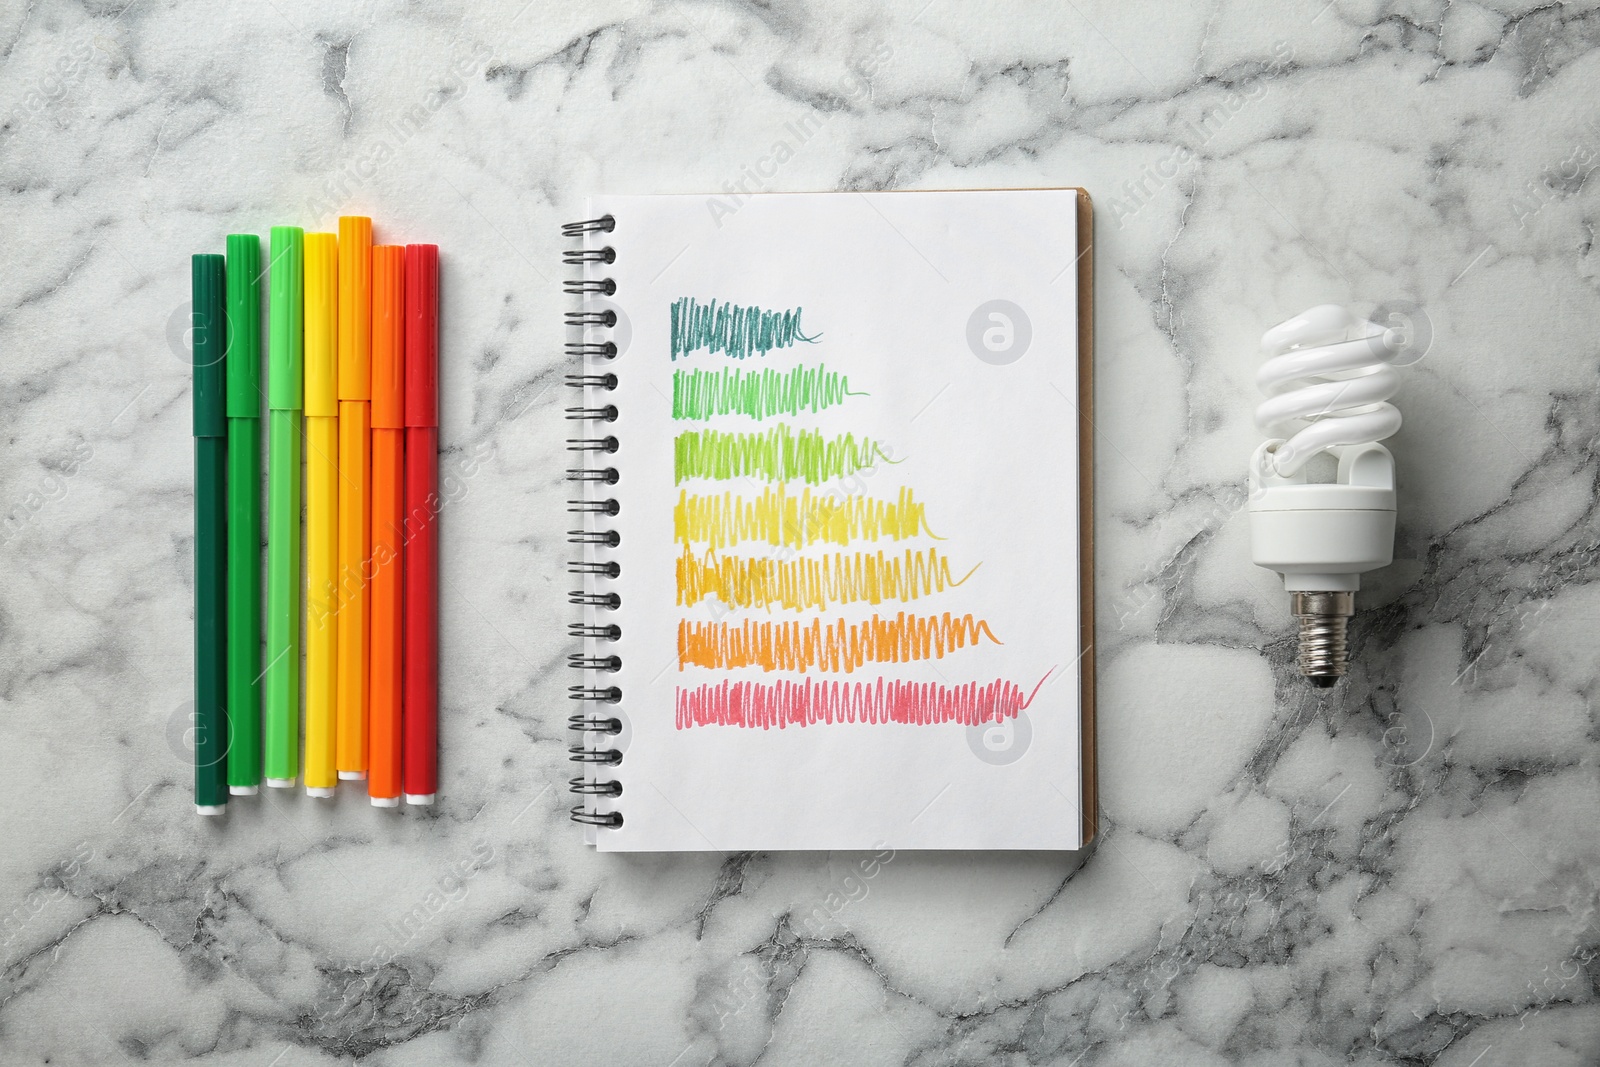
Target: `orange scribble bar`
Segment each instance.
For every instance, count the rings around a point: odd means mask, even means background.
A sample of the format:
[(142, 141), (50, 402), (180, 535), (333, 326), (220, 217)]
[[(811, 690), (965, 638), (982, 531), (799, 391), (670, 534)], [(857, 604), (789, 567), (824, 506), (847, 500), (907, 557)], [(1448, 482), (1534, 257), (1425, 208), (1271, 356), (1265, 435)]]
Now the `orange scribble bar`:
[(908, 549), (900, 556), (888, 556), (883, 552), (836, 553), (819, 559), (780, 559), (757, 557), (720, 557), (710, 553), (703, 559), (684, 551), (677, 562), (678, 604), (689, 607), (713, 595), (723, 604), (734, 607), (782, 608), (795, 610), (824, 609), (831, 605), (863, 602), (875, 605), (888, 601), (908, 602), (962, 585), (977, 568), (976, 564), (958, 579), (952, 575), (948, 558), (933, 549), (918, 553)]
[(852, 624), (839, 620), (825, 626), (821, 620), (782, 623), (746, 621), (737, 627), (724, 623), (694, 623), (680, 619), (678, 634), (679, 665), (723, 669), (758, 666), (765, 671), (783, 670), (802, 673), (812, 670), (849, 673), (866, 664), (897, 663), (943, 658), (947, 653), (979, 642), (981, 637), (1000, 645), (987, 623), (969, 614), (955, 619), (949, 612), (938, 616), (916, 616), (901, 612), (890, 620), (875, 615), (864, 623)]

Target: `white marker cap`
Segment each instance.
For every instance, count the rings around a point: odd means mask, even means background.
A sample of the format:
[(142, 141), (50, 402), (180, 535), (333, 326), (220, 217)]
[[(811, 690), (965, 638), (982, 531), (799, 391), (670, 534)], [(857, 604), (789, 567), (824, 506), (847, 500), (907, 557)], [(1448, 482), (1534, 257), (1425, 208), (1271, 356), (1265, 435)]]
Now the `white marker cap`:
[(337, 772), (338, 778), (342, 781), (361, 781), (367, 779), (367, 772), (363, 771), (346, 771), (342, 770)]
[(298, 778), (269, 778), (265, 779), (267, 786), (273, 788), (293, 788), (296, 784)]
[(225, 804), (221, 805), (196, 805), (196, 811), (198, 815), (205, 816), (216, 816), (225, 815), (227, 810)]
[(325, 799), (335, 797), (335, 789), (331, 787), (315, 787), (307, 786), (306, 793), (309, 797)]
[(259, 790), (259, 786), (229, 786), (230, 795), (237, 796), (253, 796), (258, 795)]
[(371, 803), (374, 807), (389, 808), (398, 808), (400, 804), (400, 798), (396, 797), (370, 797)]
[(433, 804), (435, 799), (435, 794), (410, 794), (404, 794), (405, 802), (410, 805), (424, 806)]

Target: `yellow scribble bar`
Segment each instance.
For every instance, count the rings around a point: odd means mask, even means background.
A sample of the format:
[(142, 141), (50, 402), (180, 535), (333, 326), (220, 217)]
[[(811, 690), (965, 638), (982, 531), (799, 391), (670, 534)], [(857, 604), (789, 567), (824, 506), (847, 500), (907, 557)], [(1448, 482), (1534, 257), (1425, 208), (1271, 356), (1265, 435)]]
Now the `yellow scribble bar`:
[(915, 616), (901, 612), (890, 620), (875, 615), (864, 623), (850, 624), (842, 620), (826, 625), (819, 619), (806, 623), (745, 622), (736, 628), (725, 623), (694, 623), (680, 619), (678, 634), (680, 670), (689, 665), (724, 670), (758, 665), (765, 671), (783, 670), (796, 672), (823, 671), (849, 673), (866, 664), (897, 663), (943, 658), (947, 653), (978, 643), (981, 637), (1000, 645), (986, 622), (969, 614), (956, 619), (949, 612), (938, 616)]
[(927, 526), (924, 505), (916, 501), (910, 488), (901, 488), (894, 500), (813, 492), (807, 488), (796, 496), (780, 485), (768, 489), (752, 500), (729, 492), (713, 495), (695, 495), (682, 490), (674, 510), (674, 537), (685, 546), (704, 542), (712, 551), (749, 541), (799, 549), (815, 544), (849, 545), (852, 541), (902, 540), (924, 535), (940, 539)]
[(949, 561), (933, 548), (921, 553), (908, 549), (900, 556), (886, 556), (884, 552), (837, 553), (818, 559), (787, 559), (708, 556), (702, 559), (685, 550), (677, 561), (678, 604), (689, 607), (714, 594), (725, 605), (747, 608), (823, 609), (833, 605), (861, 602), (877, 605), (886, 601), (909, 602), (962, 584), (978, 567), (974, 566), (958, 579), (952, 576)]

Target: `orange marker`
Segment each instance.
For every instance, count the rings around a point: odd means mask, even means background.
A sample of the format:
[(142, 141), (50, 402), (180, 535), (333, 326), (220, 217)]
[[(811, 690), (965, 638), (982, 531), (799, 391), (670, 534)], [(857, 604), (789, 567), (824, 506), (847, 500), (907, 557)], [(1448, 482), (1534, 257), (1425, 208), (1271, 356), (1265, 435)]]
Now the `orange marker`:
[(340, 217), (338, 247), (338, 336), (339, 464), (340, 480), (338, 532), (338, 635), (336, 763), (340, 780), (361, 780), (368, 776), (368, 699), (371, 518), (370, 451), (370, 387), (372, 232), (369, 217)]
[(369, 716), (370, 735), (368, 792), (373, 806), (399, 807), (401, 791), (401, 711), (402, 571), (404, 546), (403, 489), (405, 428), (403, 406), (404, 360), (403, 327), (404, 247), (376, 246), (371, 251), (371, 560), (370, 564), (371, 620)]

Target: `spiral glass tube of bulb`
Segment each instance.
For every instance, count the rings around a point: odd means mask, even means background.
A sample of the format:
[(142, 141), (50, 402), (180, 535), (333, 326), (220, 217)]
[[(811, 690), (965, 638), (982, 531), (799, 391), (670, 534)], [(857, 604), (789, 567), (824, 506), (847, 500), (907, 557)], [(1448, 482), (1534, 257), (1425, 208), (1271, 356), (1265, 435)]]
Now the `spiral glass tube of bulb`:
[[(1299, 626), (1299, 670), (1315, 684), (1328, 687), (1346, 672), (1349, 645), (1347, 629), (1361, 573), (1385, 565), (1392, 559), (1395, 507), (1393, 458), (1380, 443), (1401, 428), (1400, 412), (1388, 402), (1399, 386), (1399, 376), (1390, 362), (1404, 342), (1399, 333), (1365, 320), (1336, 305), (1322, 305), (1267, 330), (1260, 343), (1265, 358), (1256, 381), (1267, 398), (1256, 410), (1257, 427), (1273, 436), (1256, 450), (1250, 470), (1251, 539), (1254, 562), (1282, 574)], [(1310, 481), (1307, 466), (1322, 453), (1336, 457), (1339, 469), (1332, 482)]]

